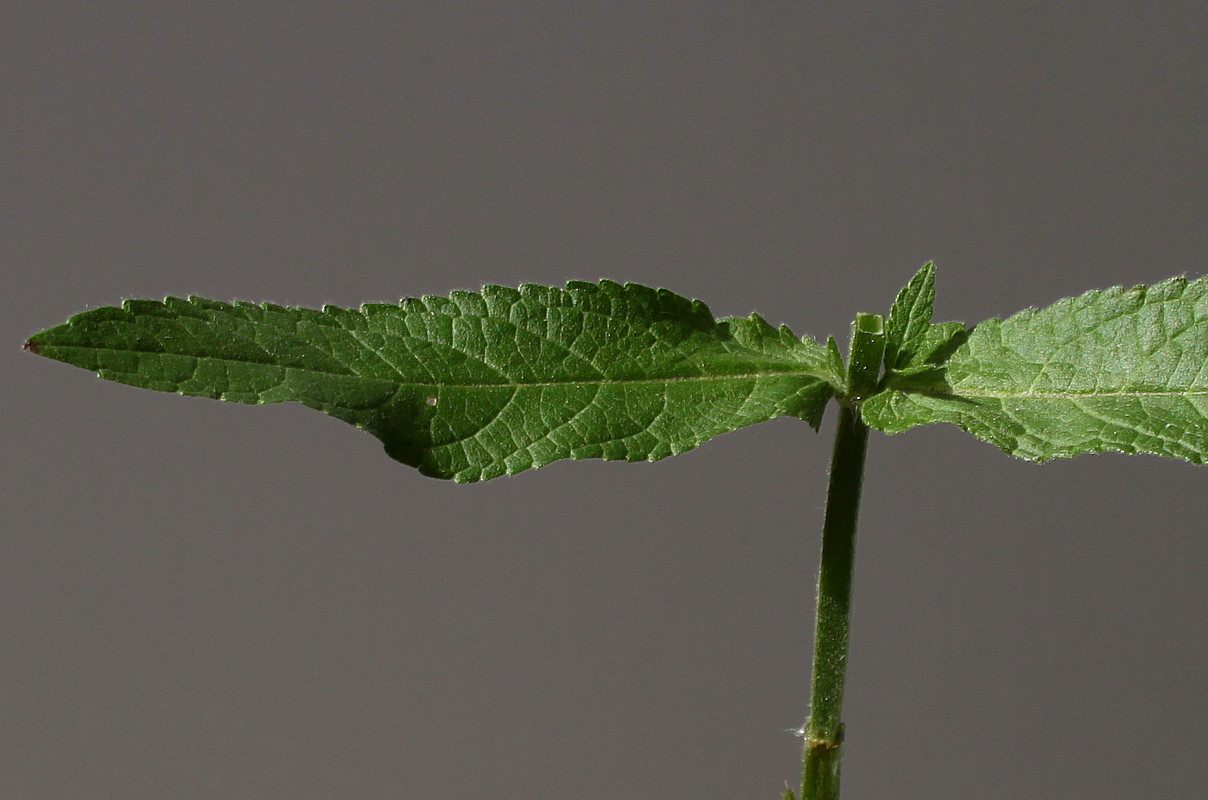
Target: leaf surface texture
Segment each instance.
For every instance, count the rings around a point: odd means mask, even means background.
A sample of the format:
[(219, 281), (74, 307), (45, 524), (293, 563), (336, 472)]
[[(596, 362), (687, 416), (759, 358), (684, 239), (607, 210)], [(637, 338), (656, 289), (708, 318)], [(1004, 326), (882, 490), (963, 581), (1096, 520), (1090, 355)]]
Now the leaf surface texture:
[(940, 374), (887, 376), (887, 389), (865, 401), (861, 409), (867, 423), (890, 434), (932, 422), (950, 422), (1018, 457), (1036, 461), (1106, 450), (1163, 455), (1203, 463), (1208, 457), (1208, 279), (1177, 278), (1152, 285), (1101, 290), (1062, 300), (1042, 310), (1027, 309), (1005, 320), (992, 319), (979, 324), (942, 361)]
[(838, 382), (825, 348), (754, 316), (715, 320), (706, 306), (666, 291), (606, 281), (555, 288), (532, 285), (406, 299), (397, 304), (369, 304), (355, 310), (327, 307), (320, 310), (200, 299), (135, 300), (82, 313), (29, 339), (29, 350), (97, 372), (100, 377), (136, 386), (243, 403), (299, 402), (374, 433), (393, 457), (435, 477), (475, 481), (518, 472), (565, 458), (654, 460), (691, 449), (714, 436), (781, 415), (796, 416), (816, 426)]

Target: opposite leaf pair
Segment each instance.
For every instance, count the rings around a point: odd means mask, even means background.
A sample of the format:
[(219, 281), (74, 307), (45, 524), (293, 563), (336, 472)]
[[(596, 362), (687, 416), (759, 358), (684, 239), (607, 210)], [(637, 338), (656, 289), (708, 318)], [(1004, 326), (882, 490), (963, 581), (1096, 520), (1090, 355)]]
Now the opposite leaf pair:
[(1208, 373), (1208, 280), (1173, 279), (1151, 286), (1093, 292), (1003, 320), (988, 320), (967, 331), (961, 323), (931, 323), (935, 268), (927, 263), (898, 295), (886, 323), (885, 372), (867, 397), (849, 397), (843, 364), (832, 338), (826, 346), (770, 326), (759, 317), (714, 319), (706, 304), (634, 284), (571, 282), (564, 289), (531, 285), (408, 299), (347, 310), (328, 306), (321, 310), (199, 299), (133, 300), (83, 313), (30, 338), (26, 349), (140, 387), (247, 403), (297, 401), (365, 429), (382, 440), (389, 455), (434, 477), (474, 482), (568, 458), (654, 460), (686, 451), (719, 434), (779, 416), (795, 416), (817, 427), (828, 399), (859, 403), (866, 423), (890, 434), (930, 422), (951, 422), (1016, 456), (1036, 460), (1108, 449), (1173, 456), (1201, 463), (1208, 457)]

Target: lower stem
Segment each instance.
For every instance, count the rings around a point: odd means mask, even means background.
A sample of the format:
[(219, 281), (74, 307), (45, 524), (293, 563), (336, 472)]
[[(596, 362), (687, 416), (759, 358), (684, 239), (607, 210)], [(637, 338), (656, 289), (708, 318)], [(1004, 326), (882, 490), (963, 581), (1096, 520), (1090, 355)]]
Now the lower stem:
[(848, 651), (856, 527), (869, 429), (860, 418), (858, 404), (842, 401), (832, 456), (822, 538), (815, 633), (810, 715), (804, 730), (802, 800), (834, 800), (838, 799), (843, 731), (841, 713)]

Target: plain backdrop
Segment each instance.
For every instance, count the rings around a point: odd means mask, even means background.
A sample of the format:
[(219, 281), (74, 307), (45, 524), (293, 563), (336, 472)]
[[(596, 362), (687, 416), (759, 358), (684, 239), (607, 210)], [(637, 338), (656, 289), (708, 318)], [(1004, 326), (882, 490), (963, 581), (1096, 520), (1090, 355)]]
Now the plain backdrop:
[[(833, 412), (819, 435), (791, 419), (757, 425), (655, 465), (573, 461), (471, 487), (431, 480), (387, 458), (374, 438), (299, 406), (244, 407), (130, 389), (19, 351), (25, 336), (86, 308), (166, 294), (342, 306), (496, 283), (634, 280), (707, 301), (718, 315), (758, 312), (803, 334), (845, 336), (854, 311), (882, 311), (922, 261), (939, 264), (937, 318), (977, 321), (1094, 288), (1205, 274), (1208, 249), (1208, 6), (1194, 2), (431, 2), (259, 3), (8, 2), (0, 13), (0, 265), (0, 438), (0, 798), (61, 800), (125, 798), (771, 799), (800, 773), (797, 728), (805, 717), (817, 543)], [(1038, 466), (1017, 461), (953, 428), (937, 425), (894, 438), (873, 434), (860, 539), (846, 718), (845, 799), (1202, 798), (1208, 783), (1208, 471), (1177, 461), (1109, 454)]]

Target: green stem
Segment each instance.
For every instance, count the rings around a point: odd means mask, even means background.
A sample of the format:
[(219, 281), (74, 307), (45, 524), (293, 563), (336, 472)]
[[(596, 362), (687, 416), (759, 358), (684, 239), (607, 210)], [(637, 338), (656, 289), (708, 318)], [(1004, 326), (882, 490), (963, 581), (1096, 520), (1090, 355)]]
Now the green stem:
[(859, 314), (854, 322), (847, 374), (848, 392), (840, 402), (840, 412), (832, 455), (820, 557), (810, 716), (804, 730), (802, 800), (838, 800), (843, 731), (841, 713), (849, 640), (855, 537), (869, 427), (860, 419), (859, 402), (876, 388), (884, 347), (884, 319), (878, 315)]

